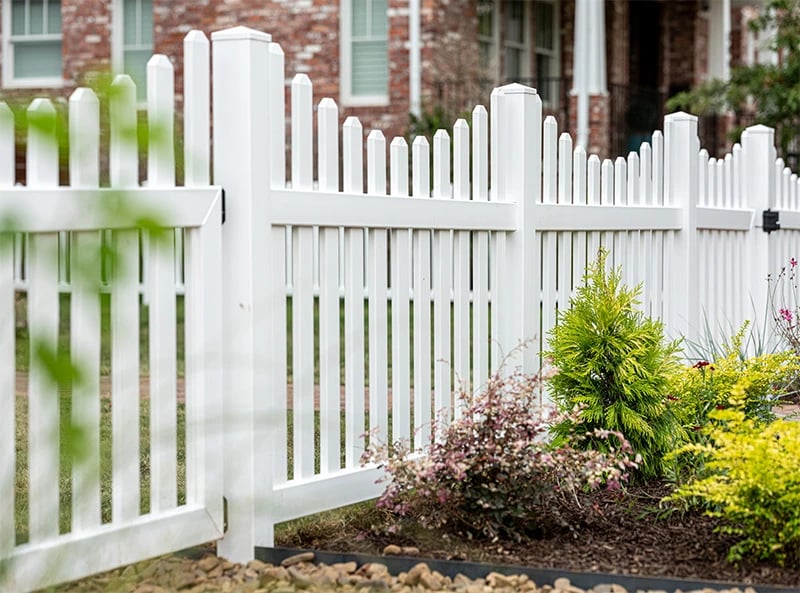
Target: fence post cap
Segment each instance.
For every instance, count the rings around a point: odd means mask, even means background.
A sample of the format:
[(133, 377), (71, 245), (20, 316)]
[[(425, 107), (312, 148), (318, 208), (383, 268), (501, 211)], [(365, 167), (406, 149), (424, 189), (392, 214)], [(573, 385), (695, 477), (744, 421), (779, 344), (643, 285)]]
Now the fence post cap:
[(499, 87), (495, 90), (507, 95), (510, 94), (527, 94), (536, 95), (537, 93), (536, 89), (519, 83), (512, 83)]
[(687, 112), (679, 111), (677, 112), (671, 113), (665, 116), (665, 120), (671, 122), (688, 121), (693, 122), (697, 122), (698, 117)]
[(755, 124), (757, 125), (750, 126), (745, 129), (748, 134), (774, 134), (774, 128), (766, 126), (762, 124)]
[(230, 41), (249, 40), (270, 43), (272, 38), (270, 34), (247, 27), (241, 26), (234, 27), (218, 31), (212, 33), (211, 38), (213, 42), (226, 41)]

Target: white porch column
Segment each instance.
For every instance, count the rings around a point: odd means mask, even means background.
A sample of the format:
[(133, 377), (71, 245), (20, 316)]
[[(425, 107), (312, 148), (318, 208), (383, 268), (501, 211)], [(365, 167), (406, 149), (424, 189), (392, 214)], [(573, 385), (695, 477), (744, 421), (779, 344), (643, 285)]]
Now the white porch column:
[(589, 114), (590, 110), (589, 95), (607, 95), (605, 25), (605, 0), (575, 0), (575, 45), (573, 71), (573, 87), (570, 93), (577, 97), (577, 145), (587, 149), (590, 135)]
[(410, 112), (418, 118), (421, 114), (421, 0), (409, 0), (409, 86)]
[(731, 5), (730, 0), (711, 0), (709, 8), (709, 27), (708, 60), (709, 78), (728, 79), (730, 71), (730, 44), (731, 22)]

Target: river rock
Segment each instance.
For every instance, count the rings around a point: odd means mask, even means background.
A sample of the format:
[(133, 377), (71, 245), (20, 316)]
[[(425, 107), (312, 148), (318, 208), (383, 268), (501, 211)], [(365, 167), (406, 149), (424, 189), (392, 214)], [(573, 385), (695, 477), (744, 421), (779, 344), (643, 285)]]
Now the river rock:
[(294, 566), (294, 565), (306, 562), (313, 562), (315, 556), (314, 552), (303, 552), (286, 558), (281, 562), (281, 566), (286, 567)]
[(394, 544), (388, 544), (383, 550), (383, 555), (398, 555), (402, 554), (403, 549), (399, 546)]

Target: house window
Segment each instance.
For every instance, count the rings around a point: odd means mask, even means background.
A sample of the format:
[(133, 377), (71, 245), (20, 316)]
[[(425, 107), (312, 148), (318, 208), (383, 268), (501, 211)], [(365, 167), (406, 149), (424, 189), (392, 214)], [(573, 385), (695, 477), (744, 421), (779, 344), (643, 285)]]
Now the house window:
[(498, 42), (497, 13), (497, 3), (492, 0), (479, 0), (477, 10), (478, 18), (479, 66), (481, 75), (493, 84), (497, 82), (497, 74), (499, 70), (497, 50)]
[(113, 65), (115, 72), (129, 74), (136, 85), (137, 91), (137, 100), (141, 103), (145, 102), (147, 94), (146, 77), (146, 65), (153, 53), (153, 9), (152, 0), (115, 0), (114, 11), (114, 20)]
[(386, 104), (388, 100), (388, 25), (387, 0), (343, 0), (341, 13), (342, 65), (341, 71), (342, 97), (345, 103), (352, 105)]
[(3, 77), (4, 86), (31, 87), (58, 86), (62, 84), (62, 58), (61, 5), (60, 0), (12, 0), (3, 3), (3, 34), (4, 44)]
[(527, 19), (529, 3), (521, 0), (513, 0), (505, 3), (504, 8), (504, 71), (506, 80), (521, 81), (530, 77), (529, 55), (530, 51), (529, 47), (528, 18)]
[(554, 0), (536, 0), (534, 4), (535, 34), (535, 53), (537, 86), (539, 94), (546, 105), (552, 105), (558, 102), (559, 69), (558, 20), (558, 12)]

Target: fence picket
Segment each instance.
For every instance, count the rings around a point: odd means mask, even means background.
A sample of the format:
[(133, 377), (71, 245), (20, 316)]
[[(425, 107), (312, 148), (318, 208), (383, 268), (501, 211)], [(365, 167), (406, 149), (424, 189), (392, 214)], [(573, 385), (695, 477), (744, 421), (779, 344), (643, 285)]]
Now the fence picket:
[[(52, 445), (59, 441), (59, 407), (58, 378), (49, 376), (38, 353), (54, 356), (57, 350), (59, 315), (58, 279), (57, 274), (59, 236), (55, 233), (45, 233), (30, 236), (28, 307), (28, 321), (31, 349), (28, 402), (29, 476), (29, 542), (39, 543), (55, 537), (59, 532), (59, 483), (53, 477), (58, 475), (59, 466), (58, 448)], [(29, 188), (58, 187), (58, 160), (56, 138), (56, 112), (50, 100), (35, 99), (28, 108), (28, 148), (26, 168)]]
[[(578, 145), (573, 152), (573, 186), (572, 199), (574, 204), (587, 204), (587, 156), (584, 147)], [(573, 284), (570, 296), (574, 296), (577, 289), (581, 286), (586, 267), (587, 257), (587, 233), (582, 231), (574, 233), (574, 242), (572, 264), (572, 272)]]
[[(588, 157), (587, 166), (587, 204), (592, 205), (599, 205), (601, 202), (601, 165), (599, 157), (594, 154)], [(601, 245), (600, 240), (600, 233), (597, 231), (592, 231), (588, 233), (587, 244), (587, 263), (591, 264), (596, 258)]]
[[(139, 515), (140, 486), (139, 467), (139, 428), (140, 424), (139, 403), (140, 390), (139, 371), (139, 267), (140, 253), (139, 232), (134, 230), (112, 231), (113, 249), (117, 255), (111, 274), (111, 334), (112, 428), (114, 436), (112, 443), (112, 521), (121, 524)], [(138, 187), (138, 160), (137, 147), (130, 139), (136, 137), (136, 90), (132, 79), (126, 75), (120, 75), (115, 78), (109, 106), (111, 131), (110, 150), (110, 169), (111, 185), (125, 198), (125, 191)]]
[[(614, 204), (614, 163), (609, 159), (604, 159), (600, 169), (600, 205), (609, 206)], [(610, 267), (614, 265), (616, 254), (614, 248), (614, 231), (602, 231), (600, 234), (600, 244), (610, 252), (606, 265)], [(597, 253), (590, 255), (595, 258)]]
[[(414, 230), (413, 235), (413, 312), (414, 408), (415, 448), (425, 447), (429, 443), (431, 431), (431, 371), (432, 367), (431, 352), (431, 230)], [(429, 197), (430, 188), (429, 169), (429, 145), (427, 139), (419, 135), (412, 144), (412, 195), (416, 198), (424, 199)]]
[[(651, 276), (653, 272), (650, 260), (652, 252), (654, 230), (643, 230), (640, 234), (641, 253), (639, 259), (639, 277), (643, 283), (642, 302), (643, 313), (651, 316), (653, 297)], [(639, 203), (644, 206), (652, 204), (652, 152), (650, 143), (643, 142), (640, 148), (639, 157), (640, 161), (639, 178)]]
[[(458, 395), (462, 392), (469, 392), (470, 386), (470, 244), (470, 231), (455, 231), (453, 241), (454, 262), (453, 279), (453, 369), (456, 398), (454, 402), (454, 415), (456, 419), (460, 414), (463, 401)], [(455, 200), (470, 201), (470, 182), (469, 178), (470, 164), (470, 132), (467, 122), (463, 119), (457, 119), (453, 129), (453, 141), (454, 145), (453, 160), (453, 196)]]
[[(370, 429), (380, 442), (387, 442), (389, 433), (388, 402), (388, 314), (387, 309), (388, 269), (387, 228), (375, 228), (368, 231), (370, 248), (368, 273), (369, 317), (369, 423)], [(373, 195), (386, 195), (386, 145), (384, 135), (378, 130), (372, 130), (367, 138), (368, 168), (368, 194)]]
[[(476, 392), (486, 384), (489, 374), (489, 294), (489, 233), (482, 231), (473, 232), (472, 274), (473, 278), (473, 308), (472, 331), (473, 361), (472, 391)], [(489, 200), (488, 176), (489, 165), (488, 142), (488, 115), (484, 106), (478, 106), (472, 111), (472, 200), (484, 202)]]
[[(410, 407), (411, 403), (410, 314), (409, 300), (411, 291), (411, 231), (404, 229), (393, 229), (391, 233), (391, 259), (392, 317), (392, 426), (393, 440), (411, 440), (411, 426)], [(395, 137), (390, 144), (391, 196), (408, 197), (408, 145), (402, 137)]]
[[(451, 350), (450, 318), (452, 267), (452, 239), (450, 230), (438, 230), (433, 233), (434, 251), (433, 297), (434, 301), (433, 321), (434, 335), (434, 414), (443, 416), (449, 423), (452, 407), (451, 399), (452, 385), (451, 374), (453, 366)], [(445, 130), (439, 130), (434, 134), (433, 189), (433, 198), (448, 199), (452, 198), (450, 183), (450, 137)]]
[(551, 115), (545, 118), (543, 125), (542, 169), (542, 199), (543, 203), (555, 203), (557, 200), (557, 168), (558, 164), (557, 149), (557, 123), (554, 117)]
[(200, 31), (195, 30), (188, 33), (184, 39), (184, 151), (185, 185), (193, 187), (208, 186), (210, 179), (210, 144), (209, 140), (210, 120), (210, 44), (208, 38)]
[[(558, 275), (556, 283), (558, 292), (557, 301), (557, 317), (569, 307), (569, 301), (572, 291), (572, 270), (574, 255), (573, 244), (577, 234), (569, 231), (559, 231), (558, 236)], [(573, 174), (572, 170), (573, 160), (573, 149), (571, 136), (565, 132), (559, 138), (559, 152), (558, 167), (559, 171), (558, 184), (558, 204), (573, 204)], [(542, 334), (540, 341), (542, 350), (547, 348), (547, 336)]]
[[(339, 302), (339, 234), (337, 228), (325, 227), (320, 230), (319, 320), (320, 412), (320, 467), (323, 474), (340, 468), (340, 367)], [(331, 98), (323, 98), (318, 105), (318, 162), (319, 187), (321, 191), (337, 192), (339, 188), (339, 158), (338, 107)]]
[[(294, 474), (295, 478), (308, 478), (314, 474), (314, 460), (315, 456), (314, 437), (314, 319), (312, 231), (311, 227), (294, 227), (293, 232), (293, 284), (292, 307), (293, 387), (293, 432)], [(293, 180), (297, 179), (293, 172)]]
[[(151, 486), (150, 510), (155, 513), (174, 508), (177, 504), (177, 463), (176, 459), (177, 441), (176, 410), (177, 402), (175, 261), (176, 247), (172, 233), (150, 231), (149, 275), (146, 279), (150, 302), (149, 315), (150, 355), (150, 434)], [(155, 55), (148, 63), (148, 124), (149, 130), (148, 163), (148, 187), (173, 187), (175, 183), (174, 155), (173, 148), (174, 92), (173, 66), (165, 55)]]
[[(72, 383), (72, 425), (79, 428), (85, 436), (86, 447), (83, 460), (73, 465), (72, 479), (73, 531), (85, 531), (100, 524), (100, 312), (100, 234), (96, 231), (81, 233), (74, 233), (72, 237), (71, 260), (72, 280), (70, 352), (74, 364), (83, 366), (82, 381)], [(78, 88), (69, 99), (70, 180), (72, 187), (93, 188), (99, 187), (99, 159), (100, 119), (98, 98), (90, 89)]]
[[(16, 328), (14, 282), (14, 238), (12, 234), (0, 231), (0, 451), (6, 452), (15, 451), (16, 418), (15, 411), (15, 334)], [(14, 114), (5, 102), (0, 102), (0, 189), (12, 187), (14, 183)], [(16, 464), (14, 455), (0, 454), (0, 499), (14, 505)], [(8, 557), (15, 546), (15, 521), (5, 520), (0, 523), (0, 558)]]
[[(195, 30), (188, 33), (184, 39), (184, 149), (185, 187), (206, 187), (210, 181), (210, 42), (203, 32)], [(204, 455), (201, 449), (204, 443), (212, 442), (216, 435), (203, 435), (201, 429), (204, 423), (197, 415), (200, 406), (190, 400), (185, 405), (186, 461), (187, 504), (195, 504), (204, 499), (197, 489), (207, 468), (203, 461)], [(195, 361), (200, 360), (201, 352), (187, 357), (185, 363), (185, 392), (190, 393), (204, 392), (199, 398), (205, 399), (205, 384), (202, 380), (204, 369), (195, 367)], [(185, 325), (185, 344), (197, 344), (196, 327), (189, 319), (199, 308), (202, 297), (185, 290), (184, 303), (187, 321)], [(199, 251), (201, 245), (187, 246), (187, 259)], [(194, 265), (201, 266), (203, 262), (195, 260)], [(187, 261), (187, 269), (193, 263)], [(197, 447), (188, 445), (197, 442)], [(203, 274), (200, 269), (195, 274)]]
[[(364, 389), (365, 380), (364, 373), (364, 232), (361, 228), (347, 228), (345, 232), (345, 393), (346, 467), (355, 467), (358, 463), (363, 447), (363, 435), (365, 430)], [(363, 194), (363, 152), (362, 127), (357, 118), (347, 117), (343, 129), (343, 147), (344, 167), (343, 172), (344, 192)]]

